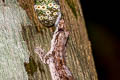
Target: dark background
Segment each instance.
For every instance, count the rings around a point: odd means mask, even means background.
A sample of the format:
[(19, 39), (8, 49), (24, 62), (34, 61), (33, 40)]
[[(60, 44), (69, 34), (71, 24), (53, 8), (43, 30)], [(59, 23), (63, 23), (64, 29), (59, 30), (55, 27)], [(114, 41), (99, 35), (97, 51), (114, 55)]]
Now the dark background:
[(99, 80), (120, 80), (120, 31), (119, 26), (117, 21), (118, 16), (118, 12), (120, 9), (116, 9), (118, 8), (116, 3), (117, 3), (116, 1), (112, 0), (80, 0), (82, 7), (85, 20), (88, 33), (89, 38), (92, 44), (93, 56), (94, 56), (95, 64), (98, 75)]

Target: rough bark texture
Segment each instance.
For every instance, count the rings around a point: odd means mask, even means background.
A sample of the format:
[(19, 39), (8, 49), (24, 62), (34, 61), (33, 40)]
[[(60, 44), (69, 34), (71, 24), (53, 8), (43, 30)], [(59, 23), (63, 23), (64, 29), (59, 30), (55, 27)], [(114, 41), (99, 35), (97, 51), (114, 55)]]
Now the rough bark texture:
[(29, 20), (27, 16), (25, 11), (22, 8), (15, 4), (7, 4), (5, 5), (1, 3), (0, 6), (0, 80), (28, 80), (28, 76), (26, 71), (25, 70), (24, 66), (24, 62), (29, 62), (29, 53), (26, 43), (23, 39), (21, 31), (22, 31), (22, 29), (21, 25), (27, 26), (25, 25), (30, 25), (30, 23), (25, 21)]
[[(5, 0), (7, 4), (9, 3), (9, 7), (8, 5), (2, 5), (0, 2), (0, 27), (1, 29), (1, 26), (5, 26), (3, 32), (0, 32), (0, 39), (1, 38), (6, 38), (7, 34), (2, 33), (5, 32), (4, 30), (8, 30), (12, 32), (12, 34), (17, 33), (17, 35), (13, 35), (12, 37), (8, 36), (7, 39), (11, 38), (16, 42), (12, 42), (16, 45), (17, 42), (21, 42), (22, 45), (26, 46), (26, 44), (22, 42), (24, 38), (30, 53), (29, 62), (30, 63), (25, 63), (23, 55), (28, 55), (27, 51), (24, 53), (18, 49), (18, 51), (14, 52), (15, 51), (16, 49), (10, 47), (7, 50), (8, 46), (4, 46), (5, 51), (0, 48), (1, 52), (0, 50), (0, 54), (5, 54), (2, 56), (0, 56), (6, 59), (3, 59), (4, 65), (0, 61), (0, 80), (8, 80), (9, 78), (12, 80), (51, 80), (51, 77), (48, 66), (42, 63), (39, 58), (37, 54), (34, 53), (34, 50), (35, 46), (41, 46), (43, 50), (44, 49), (48, 51), (50, 47), (50, 41), (51, 41), (54, 30), (53, 26), (52, 28), (47, 28), (41, 25), (36, 15), (33, 7), (34, 3), (34, 0), (9, 0)], [(97, 76), (95, 68), (91, 50), (91, 45), (89, 40), (88, 39), (82, 12), (81, 7), (79, 3), (79, 0), (60, 0), (61, 9), (64, 20), (68, 30), (70, 31), (70, 34), (67, 46), (66, 63), (73, 75), (75, 79), (76, 80), (97, 80)], [(6, 17), (1, 17), (2, 14), (6, 14)], [(7, 67), (4, 63), (8, 65), (10, 69), (4, 68)], [(25, 49), (28, 50), (26, 48), (22, 46), (21, 49)], [(15, 52), (13, 53), (15, 56), (14, 57), (11, 53)], [(4, 70), (3, 73), (1, 73), (1, 70)], [(5, 11), (1, 10), (5, 8)], [(3, 39), (0, 43), (3, 43)], [(7, 60), (7, 59), (11, 60), (11, 62)], [(8, 78), (5, 78), (7, 74)], [(22, 66), (20, 67), (18, 69), (18, 66)], [(18, 1), (19, 4), (17, 4), (17, 1)], [(23, 58), (20, 58), (21, 55)], [(26, 68), (27, 74), (25, 71)], [(20, 10), (20, 6), (22, 7)], [(1, 22), (2, 20), (5, 22)], [(20, 35), (22, 32), (22, 36)], [(12, 73), (10, 76), (10, 72)], [(15, 13), (15, 14), (12, 13), (16, 12)], [(29, 19), (27, 17), (28, 15)], [(4, 21), (4, 20), (6, 20), (8, 21)], [(1, 37), (2, 34), (3, 37)], [(11, 44), (7, 44), (9, 45), (11, 45)], [(12, 77), (12, 78), (9, 77), (13, 76)], [(6, 32), (9, 33), (11, 32)], [(29, 57), (25, 58), (26, 59)], [(14, 64), (15, 66), (12, 65)], [(22, 72), (23, 74), (20, 73)]]

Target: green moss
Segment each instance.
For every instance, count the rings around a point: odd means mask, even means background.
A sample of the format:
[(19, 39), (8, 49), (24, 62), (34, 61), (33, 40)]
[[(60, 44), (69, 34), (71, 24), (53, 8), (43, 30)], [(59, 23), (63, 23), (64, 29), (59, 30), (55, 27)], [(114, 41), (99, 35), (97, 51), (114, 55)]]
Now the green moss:
[(28, 74), (33, 75), (35, 71), (36, 73), (37, 69), (37, 66), (33, 58), (31, 56), (29, 59), (29, 63), (24, 63), (25, 68)]
[(67, 2), (67, 3), (71, 9), (75, 17), (77, 18), (77, 15), (74, 2), (71, 0), (66, 0)]

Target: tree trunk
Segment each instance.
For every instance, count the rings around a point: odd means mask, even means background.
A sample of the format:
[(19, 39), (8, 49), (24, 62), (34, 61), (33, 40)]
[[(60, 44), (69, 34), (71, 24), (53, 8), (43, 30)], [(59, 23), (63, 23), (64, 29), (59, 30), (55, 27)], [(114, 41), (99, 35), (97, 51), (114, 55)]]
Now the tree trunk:
[[(36, 54), (35, 54), (34, 50), (36, 46), (40, 46), (47, 51), (49, 51), (50, 47), (50, 43), (55, 29), (55, 27), (48, 28), (42, 25), (41, 24), (38, 19), (33, 7), (34, 3), (34, 0), (4, 0), (0, 0), (0, 80), (51, 80), (51, 77), (50, 72), (48, 66), (42, 63), (38, 55)], [(73, 75), (75, 79), (76, 80), (97, 80), (97, 76), (95, 68), (91, 50), (91, 45), (86, 32), (85, 24), (80, 4), (79, 0), (60, 0), (60, 4), (62, 13), (62, 18), (64, 19), (67, 29), (70, 33), (68, 41), (66, 51), (67, 49), (66, 58), (66, 63)]]

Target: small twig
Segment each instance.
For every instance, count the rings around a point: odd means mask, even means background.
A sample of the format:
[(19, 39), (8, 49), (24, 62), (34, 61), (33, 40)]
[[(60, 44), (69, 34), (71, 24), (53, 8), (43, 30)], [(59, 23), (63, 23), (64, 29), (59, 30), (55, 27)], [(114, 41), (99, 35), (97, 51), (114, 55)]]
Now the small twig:
[(42, 62), (46, 64), (45, 58), (45, 54), (43, 50), (42, 51), (41, 47), (36, 47), (34, 51), (35, 51), (35, 54), (36, 52), (39, 56)]
[(56, 29), (54, 33), (53, 37), (51, 41), (51, 47), (49, 51), (48, 51), (46, 55), (43, 50), (39, 47), (36, 48), (35, 51), (39, 56), (42, 62), (48, 64), (51, 74), (52, 78), (52, 80), (73, 80), (73, 77), (71, 73), (65, 63), (65, 57), (66, 49), (66, 45), (69, 34), (70, 33), (65, 30), (64, 20), (60, 20), (60, 21), (57, 28)]

